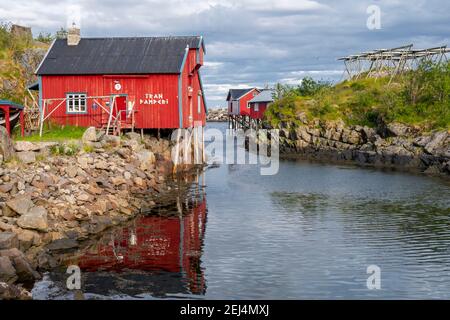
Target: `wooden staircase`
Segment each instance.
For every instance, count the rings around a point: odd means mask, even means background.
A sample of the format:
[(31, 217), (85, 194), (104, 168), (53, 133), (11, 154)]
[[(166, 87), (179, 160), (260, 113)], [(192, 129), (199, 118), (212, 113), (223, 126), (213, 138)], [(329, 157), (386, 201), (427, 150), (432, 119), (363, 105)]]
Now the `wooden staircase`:
[(110, 135), (120, 135), (122, 129), (134, 129), (135, 125), (135, 121), (134, 116), (135, 111), (133, 110), (130, 115), (126, 116), (126, 111), (123, 111), (118, 114), (116, 119), (112, 118), (108, 129), (109, 115), (106, 113), (102, 114), (101, 125), (101, 130), (105, 132), (105, 134)]

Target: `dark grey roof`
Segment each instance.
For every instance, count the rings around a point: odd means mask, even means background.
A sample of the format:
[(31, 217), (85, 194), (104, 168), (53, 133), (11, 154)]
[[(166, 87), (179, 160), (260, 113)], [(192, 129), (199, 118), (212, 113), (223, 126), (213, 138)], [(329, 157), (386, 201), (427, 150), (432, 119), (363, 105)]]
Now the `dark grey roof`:
[(202, 37), (196, 36), (188, 36), (186, 37), (147, 37), (125, 38), (82, 38), (77, 46), (68, 46), (65, 39), (56, 40), (36, 73), (40, 75), (68, 75), (91, 74), (129, 74), (180, 73), (181, 67), (185, 53), (186, 46), (197, 49), (204, 46)]
[(238, 99), (249, 92), (255, 89), (256, 88), (249, 88), (245, 89), (230, 89), (227, 97), (227, 101), (233, 100), (237, 100)]

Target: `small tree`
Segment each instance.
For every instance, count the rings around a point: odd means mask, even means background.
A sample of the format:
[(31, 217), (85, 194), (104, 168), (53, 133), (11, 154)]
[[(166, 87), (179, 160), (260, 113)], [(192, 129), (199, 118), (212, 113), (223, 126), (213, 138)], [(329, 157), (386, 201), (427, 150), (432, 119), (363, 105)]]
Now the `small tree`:
[(49, 33), (43, 33), (41, 31), (36, 39), (37, 41), (45, 43), (51, 43), (53, 41), (54, 37)]
[(316, 81), (310, 77), (305, 77), (304, 79), (303, 77), (301, 84), (298, 86), (297, 91), (300, 96), (313, 96), (323, 88), (329, 87), (331, 86), (329, 82)]

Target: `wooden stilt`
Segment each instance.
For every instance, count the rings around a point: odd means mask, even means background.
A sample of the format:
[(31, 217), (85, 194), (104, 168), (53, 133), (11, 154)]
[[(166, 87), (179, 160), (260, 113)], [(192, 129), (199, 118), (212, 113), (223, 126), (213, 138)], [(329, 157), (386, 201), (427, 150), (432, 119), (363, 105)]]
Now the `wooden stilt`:
[(206, 162), (205, 146), (204, 131), (204, 126), (202, 126), (201, 129), (201, 138), (202, 154), (202, 161), (204, 165)]

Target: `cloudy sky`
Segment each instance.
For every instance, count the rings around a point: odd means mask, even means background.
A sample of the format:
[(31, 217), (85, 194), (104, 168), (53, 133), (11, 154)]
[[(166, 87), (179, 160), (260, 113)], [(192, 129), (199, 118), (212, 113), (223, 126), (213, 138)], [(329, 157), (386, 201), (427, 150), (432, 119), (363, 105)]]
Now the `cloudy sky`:
[[(53, 32), (75, 20), (81, 27), (83, 36), (149, 36), (172, 35), (203, 35), (206, 41), (207, 53), (203, 75), (209, 107), (223, 105), (228, 88), (271, 85), (278, 82), (297, 84), (307, 75), (319, 80), (340, 81), (344, 67), (335, 59), (341, 56), (371, 49), (393, 47), (413, 43), (418, 48), (450, 44), (450, 0), (342, 0), (338, 1), (324, 0), (111, 0), (98, 1), (86, 0), (0, 0), (0, 20), (31, 26), (35, 34), (42, 32)], [(371, 14), (366, 12), (374, 4), (381, 9), (381, 29), (368, 29), (367, 22)]]

